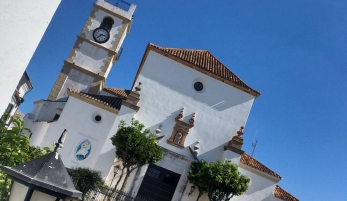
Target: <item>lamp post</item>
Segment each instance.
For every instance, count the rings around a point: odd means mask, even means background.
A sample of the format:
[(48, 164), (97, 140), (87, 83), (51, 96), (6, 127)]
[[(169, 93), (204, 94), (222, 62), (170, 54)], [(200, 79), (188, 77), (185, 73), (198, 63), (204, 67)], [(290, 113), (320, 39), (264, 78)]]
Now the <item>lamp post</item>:
[(114, 174), (112, 180), (110, 184), (110, 189), (112, 186), (112, 184), (116, 175), (118, 174), (121, 168), (120, 169), (120, 165), (113, 166), (114, 168)]
[(113, 177), (110, 184), (108, 190), (107, 188), (107, 193), (104, 198), (103, 201), (105, 200), (107, 196), (110, 196), (108, 195), (112, 187), (112, 184), (114, 180), (116, 175), (118, 174), (121, 168), (120, 165), (117, 165), (113, 166), (114, 170), (113, 168), (114, 172)]
[(74, 200), (82, 195), (82, 192), (76, 190), (72, 181), (61, 159), (59, 151), (63, 146), (66, 136), (68, 130), (65, 129), (55, 146), (54, 150), (55, 151), (35, 159), (13, 167), (3, 166), (0, 167), (3, 172), (7, 174), (12, 180), (10, 196), (8, 199), (11, 201), (21, 200), (26, 201), (53, 200)]
[(191, 189), (189, 193), (188, 194), (189, 197), (194, 191), (196, 187), (195, 186), (191, 186)]

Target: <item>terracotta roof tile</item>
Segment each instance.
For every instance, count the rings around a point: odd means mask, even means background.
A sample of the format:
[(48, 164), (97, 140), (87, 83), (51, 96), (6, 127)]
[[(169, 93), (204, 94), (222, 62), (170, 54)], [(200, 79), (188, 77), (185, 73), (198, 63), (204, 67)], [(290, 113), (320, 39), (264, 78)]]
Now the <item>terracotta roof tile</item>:
[(274, 193), (274, 196), (285, 201), (298, 201), (300, 200), (296, 198), (286, 191), (280, 187), (281, 186), (276, 185)]
[(126, 99), (128, 95), (131, 91), (129, 90), (122, 89), (118, 88), (104, 87), (103, 90), (116, 96), (120, 98)]
[(242, 90), (251, 94), (257, 98), (261, 93), (253, 89), (247, 85), (238, 77), (233, 73), (215, 57), (207, 50), (180, 49), (178, 48), (164, 48), (150, 43), (149, 46), (175, 57), (191, 64), (195, 66), (208, 73), (215, 75), (224, 80), (228, 80), (243, 89)]
[(243, 153), (240, 160), (240, 163), (242, 163), (246, 165), (261, 171), (265, 173), (270, 175), (279, 179), (282, 179), (282, 177), (275, 172), (270, 169), (252, 157), (245, 153)]
[(68, 89), (69, 91), (79, 96), (84, 97), (97, 103), (104, 105), (113, 109), (118, 110), (121, 108), (122, 102), (123, 99), (116, 97), (107, 96), (103, 95), (97, 95), (84, 93), (76, 90), (70, 89)]

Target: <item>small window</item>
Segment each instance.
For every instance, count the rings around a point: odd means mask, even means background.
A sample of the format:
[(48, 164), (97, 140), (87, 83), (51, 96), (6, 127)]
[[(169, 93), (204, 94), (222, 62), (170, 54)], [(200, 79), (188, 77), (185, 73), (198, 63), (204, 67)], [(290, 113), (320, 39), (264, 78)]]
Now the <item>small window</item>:
[(96, 111), (92, 114), (91, 119), (92, 121), (96, 123), (102, 123), (103, 121), (104, 116), (105, 118), (104, 114), (98, 111)]
[(54, 119), (53, 117), (53, 121), (57, 121), (59, 119), (60, 115), (59, 114), (55, 114)]
[(200, 91), (204, 90), (203, 89), (203, 84), (200, 82), (195, 82), (194, 85), (194, 89), (199, 92)]
[(101, 27), (105, 28), (109, 31), (111, 30), (114, 23), (113, 19), (109, 17), (105, 17), (107, 18), (104, 18), (100, 26)]
[(95, 117), (95, 121), (100, 122), (102, 118), (100, 115), (96, 115)]

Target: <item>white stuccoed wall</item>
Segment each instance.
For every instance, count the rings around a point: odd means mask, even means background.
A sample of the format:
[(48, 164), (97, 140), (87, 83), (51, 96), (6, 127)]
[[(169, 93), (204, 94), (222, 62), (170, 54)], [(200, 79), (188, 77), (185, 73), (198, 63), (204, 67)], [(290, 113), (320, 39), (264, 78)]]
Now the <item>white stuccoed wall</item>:
[[(32, 140), (36, 138), (40, 138), (41, 142), (37, 140), (40, 144), (41, 147), (50, 146), (57, 141), (64, 129), (68, 129), (67, 137), (63, 148), (60, 152), (63, 161), (66, 167), (73, 167), (78, 166), (94, 168), (96, 162), (106, 141), (108, 140), (109, 133), (116, 119), (117, 115), (84, 102), (73, 97), (70, 96), (58, 121), (50, 123), (46, 132), (40, 132), (39, 128), (43, 128), (41, 126), (33, 127), (32, 132), (33, 133)], [(78, 143), (84, 139), (89, 139), (92, 144), (92, 149), (90, 154), (84, 161), (77, 161), (75, 158), (75, 150)], [(97, 123), (93, 120), (96, 114), (102, 115), (102, 122)], [(114, 158), (109, 160), (113, 160)]]
[[(198, 140), (200, 141), (199, 158), (208, 161), (214, 161), (222, 157), (223, 147), (236, 133), (241, 127), (245, 125), (254, 99), (254, 97), (233, 87), (212, 78), (208, 76), (152, 51), (150, 51), (141, 71), (135, 83), (142, 82), (140, 94), (141, 94), (140, 100), (138, 104), (141, 108), (135, 116), (142, 123), (153, 132), (162, 124), (162, 134), (166, 136), (160, 143), (161, 146), (180, 154), (191, 157), (191, 155), (187, 147), (195, 144)], [(171, 136), (173, 128), (175, 124), (175, 118), (179, 113), (181, 109), (185, 107), (183, 121), (188, 122), (194, 112), (196, 112), (195, 125), (190, 131), (185, 141), (185, 149), (177, 148), (171, 145), (167, 144), (166, 140)], [(204, 92), (201, 93), (194, 90), (193, 85), (196, 81), (200, 81), (204, 83)]]
[(34, 102), (34, 107), (31, 113), (32, 114), (34, 115), (34, 121), (52, 121), (56, 113), (60, 115), (62, 110), (64, 107), (66, 103), (65, 101), (60, 102), (60, 101), (55, 102), (51, 101), (43, 100), (39, 100)]
[(90, 76), (80, 72), (74, 69), (71, 69), (68, 75), (68, 77), (65, 81), (63, 86), (60, 92), (59, 93), (57, 100), (66, 100), (68, 96), (67, 91), (68, 87), (69, 88), (83, 92), (88, 92), (89, 89), (92, 82), (93, 82), (94, 78)]
[[(112, 168), (115, 158), (115, 148), (112, 144), (110, 138), (117, 132), (119, 123), (123, 119), (128, 125), (135, 113), (135, 111), (125, 106), (122, 107), (117, 115), (108, 111), (99, 108), (95, 106), (70, 96), (67, 102), (57, 102), (37, 101), (32, 113), (36, 116), (53, 115), (58, 105), (64, 103), (65, 107), (58, 121), (52, 122), (36, 122), (31, 119), (25, 118), (25, 126), (33, 132), (29, 144), (42, 147), (52, 147), (52, 143), (55, 143), (64, 129), (68, 129), (67, 137), (63, 148), (60, 152), (63, 161), (66, 167), (88, 167), (101, 172), (104, 179), (106, 178)], [(75, 157), (76, 147), (79, 142), (84, 139), (87, 139), (91, 141), (92, 145), (92, 150), (90, 155), (83, 161), (77, 161)], [(93, 120), (97, 114), (102, 116), (102, 120), (99, 124)], [(41, 112), (42, 107), (46, 107), (42, 111), (46, 112)]]
[(249, 171), (239, 167), (238, 170), (241, 174), (246, 176), (251, 180), (250, 183), (249, 187), (246, 193), (245, 193), (241, 196), (237, 196), (233, 197), (232, 201), (254, 201), (273, 200), (270, 198), (274, 198), (273, 195), (274, 189), (275, 191), (275, 186), (277, 182), (273, 181), (270, 180), (253, 173)]
[(101, 72), (101, 65), (102, 67), (105, 61), (108, 56), (108, 52), (91, 44), (86, 42), (82, 42), (78, 47), (79, 48), (76, 52), (76, 57), (73, 58), (74, 63), (79, 66), (81, 66), (89, 71), (93, 72), (93, 73), (97, 74)]
[(2, 0), (0, 3), (0, 17), (1, 21), (0, 26), (0, 45), (1, 43), (0, 52), (0, 101), (0, 115), (4, 112), (8, 104), (15, 89), (39, 43), (61, 0), (33, 0), (29, 1), (17, 0)]

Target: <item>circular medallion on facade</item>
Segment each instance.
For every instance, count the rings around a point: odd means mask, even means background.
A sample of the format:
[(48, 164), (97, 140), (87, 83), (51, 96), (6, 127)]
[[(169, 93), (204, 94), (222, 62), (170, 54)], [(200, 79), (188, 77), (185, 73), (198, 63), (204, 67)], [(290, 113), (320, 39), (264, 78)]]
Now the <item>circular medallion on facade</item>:
[(76, 147), (75, 154), (76, 159), (80, 161), (84, 160), (90, 155), (92, 147), (91, 148), (91, 144), (89, 140), (88, 139), (84, 139), (86, 140), (82, 140)]

